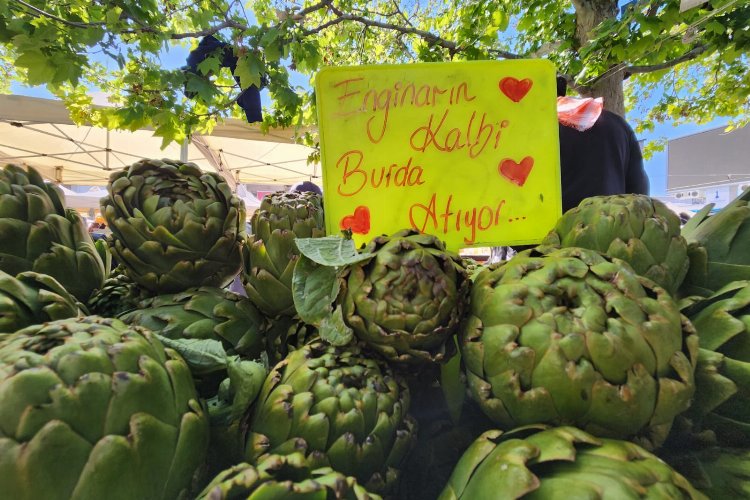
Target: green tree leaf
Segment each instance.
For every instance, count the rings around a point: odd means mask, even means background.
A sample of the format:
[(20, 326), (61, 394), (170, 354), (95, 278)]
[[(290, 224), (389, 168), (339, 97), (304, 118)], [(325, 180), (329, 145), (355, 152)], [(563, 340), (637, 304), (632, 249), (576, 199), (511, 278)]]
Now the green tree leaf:
[(23, 53), (15, 59), (16, 66), (27, 69), (27, 80), (30, 85), (39, 85), (54, 81), (57, 69), (50, 59), (38, 50), (31, 50)]
[[(208, 31), (230, 44), (239, 58), (236, 73), (245, 89), (267, 77), (270, 99), (262, 128), (315, 124), (315, 104), (311, 90), (290, 85), (291, 69), (312, 79), (322, 66), (533, 57), (547, 58), (572, 80), (572, 88), (591, 96), (608, 96), (604, 105), (624, 114), (620, 101), (643, 117), (643, 123), (707, 123), (717, 116), (728, 116), (736, 127), (750, 122), (749, 47), (750, 3), (744, 1), (716, 0), (680, 13), (678, 0), (637, 1), (620, 16), (617, 0), (572, 3), (564, 0), (470, 0), (418, 2), (402, 0), (339, 0), (331, 8), (327, 2), (305, 2), (305, 16), (294, 16), (297, 3), (286, 0), (257, 0), (251, 3), (256, 23), (251, 24), (238, 5), (221, 1), (153, 0), (102, 3), (83, 0), (35, 0), (30, 3), (44, 11), (44, 15), (14, 2), (0, 1), (0, 86), (7, 90), (11, 83), (45, 85), (68, 105), (77, 119), (104, 126), (132, 130), (147, 124), (168, 142), (181, 140), (187, 133), (211, 128), (219, 120), (242, 113), (233, 105), (237, 90), (226, 71), (220, 71), (215, 55), (202, 62), (198, 71), (214, 78), (215, 93), (202, 83), (189, 83), (198, 100), (184, 96), (185, 76), (163, 61), (166, 53), (189, 43), (194, 48)], [(81, 89), (108, 94), (122, 111), (101, 110), (80, 102)], [(162, 114), (169, 107), (169, 118)]]
[(216, 56), (210, 56), (200, 62), (197, 66), (198, 71), (203, 75), (207, 75), (206, 76), (219, 73), (221, 66), (221, 60)]
[(264, 72), (264, 65), (258, 56), (253, 52), (248, 52), (239, 58), (234, 74), (240, 78), (241, 87), (244, 89), (249, 88), (252, 84), (259, 88), (260, 86), (261, 77)]

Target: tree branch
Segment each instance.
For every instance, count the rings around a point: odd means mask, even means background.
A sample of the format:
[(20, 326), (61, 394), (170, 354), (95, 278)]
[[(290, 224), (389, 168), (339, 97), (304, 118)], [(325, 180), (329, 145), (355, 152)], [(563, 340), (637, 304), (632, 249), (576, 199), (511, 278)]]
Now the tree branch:
[(624, 63), (617, 64), (595, 78), (588, 82), (580, 88), (590, 88), (600, 81), (620, 72), (625, 72), (627, 75), (637, 73), (647, 73), (667, 69), (688, 61), (694, 59), (708, 49), (708, 45), (700, 45), (695, 47), (681, 56), (665, 62), (651, 65), (631, 65), (629, 66)]
[(318, 3), (310, 6), (300, 11), (296, 12), (296, 15), (304, 17), (306, 15), (313, 12), (329, 6), (331, 5), (333, 0), (322, 0)]
[(498, 49), (487, 49), (487, 53), (506, 59), (521, 59), (525, 57), (524, 55), (518, 54), (513, 53)]
[(683, 55), (671, 60), (662, 63), (650, 65), (638, 65), (626, 66), (622, 69), (627, 73), (633, 74), (636, 73), (645, 73), (657, 71), (672, 67), (696, 58), (698, 56), (703, 53), (708, 49), (708, 45), (700, 45), (695, 47)]
[[(406, 35), (413, 35), (423, 39), (432, 45), (442, 47), (454, 53), (461, 52), (464, 48), (459, 46), (454, 42), (443, 38), (430, 32), (411, 26), (407, 27), (391, 23), (366, 18), (362, 16), (345, 13), (328, 2), (328, 7), (336, 16), (336, 17), (314, 28), (303, 30), (303, 35), (308, 36), (313, 35), (331, 27), (347, 21), (359, 23), (365, 26), (379, 28), (397, 32)], [(519, 59), (524, 56), (497, 49), (488, 49), (487, 52), (495, 56), (510, 59)]]
[[(447, 49), (452, 53), (462, 52), (464, 48), (431, 32), (414, 27), (408, 19), (400, 9), (396, 13), (401, 15), (409, 25), (409, 27), (368, 18), (362, 16), (344, 12), (333, 5), (333, 0), (321, 0), (321, 1), (295, 13), (295, 17), (302, 18), (309, 14), (319, 10), (330, 9), (336, 17), (314, 28), (303, 30), (303, 35), (308, 36), (313, 35), (338, 24), (349, 21), (358, 23), (368, 27), (373, 27), (398, 32), (404, 35), (413, 35), (423, 39), (430, 44)], [(169, 39), (176, 40), (191, 38), (200, 38), (215, 34), (224, 29), (230, 28), (242, 31), (247, 30), (250, 26), (226, 17), (224, 21), (210, 28), (193, 32), (171, 33), (167, 34), (157, 28), (140, 24), (140, 27), (121, 31), (118, 35), (134, 35), (146, 33), (159, 34), (165, 34)], [(38, 8), (22, 0), (12, 0), (30, 10), (38, 16), (42, 16), (71, 27), (80, 28), (100, 27), (107, 24), (103, 22), (85, 23), (67, 20)], [(524, 56), (499, 49), (487, 49), (488, 54), (507, 59), (519, 59)]]
[[(230, 28), (241, 30), (247, 30), (248, 26), (233, 20), (229, 19), (208, 29), (193, 32), (175, 33), (169, 34), (169, 38), (175, 40), (189, 38), (197, 38), (215, 34), (223, 29)], [(107, 24), (103, 22), (96, 22), (88, 23), (72, 21), (65, 19), (38, 8), (22, 0), (12, 0), (30, 10), (38, 16), (42, 16), (71, 27), (78, 28), (83, 28), (100, 27)], [(141, 27), (136, 29), (124, 30), (116, 34), (164, 33), (155, 28), (138, 23)], [(320, 3), (317, 8), (328, 3), (331, 0), (327, 0)], [(132, 21), (137, 22), (137, 20)]]
[(659, 1), (652, 0), (646, 13), (646, 16), (651, 17), (655, 16), (658, 11), (660, 5)]
[(404, 13), (401, 9), (397, 0), (392, 0), (392, 3), (396, 11), (408, 26), (413, 27), (414, 27), (413, 23), (411, 21)]
[(310, 29), (303, 30), (303, 36), (310, 36), (318, 33), (326, 29), (335, 25), (339, 24), (345, 20), (340, 18), (339, 18), (335, 18), (326, 22), (314, 28)]
[[(169, 38), (175, 40), (187, 38), (196, 38), (203, 37), (215, 34), (223, 29), (230, 28), (243, 31), (249, 29), (248, 25), (229, 19), (217, 25), (201, 31), (181, 33), (173, 33), (169, 35)], [(159, 33), (158, 30), (151, 29), (135, 30), (135, 33), (147, 31), (150, 32)]]
[(22, 0), (12, 0), (37, 14), (37, 16), (45, 17), (72, 27), (81, 28), (97, 27), (105, 25), (105, 22), (90, 23), (86, 23), (71, 21), (65, 19), (43, 10), (28, 3)]
[(345, 13), (331, 4), (330, 9), (334, 12), (341, 21), (350, 21), (357, 22), (366, 26), (375, 27), (399, 32), (405, 34), (415, 35), (434, 45), (442, 47), (446, 49), (455, 51), (457, 47), (456, 43), (452, 41), (446, 40), (430, 32), (416, 28), (411, 27), (407, 27), (370, 19), (355, 15)]

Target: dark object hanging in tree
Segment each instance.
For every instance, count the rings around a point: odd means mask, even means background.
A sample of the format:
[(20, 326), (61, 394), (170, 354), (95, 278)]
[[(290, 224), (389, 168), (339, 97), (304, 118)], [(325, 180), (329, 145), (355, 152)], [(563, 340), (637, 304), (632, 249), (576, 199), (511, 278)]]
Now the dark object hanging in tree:
[[(237, 65), (238, 59), (229, 45), (210, 35), (203, 38), (200, 42), (197, 48), (190, 52), (187, 59), (187, 65), (182, 69), (198, 75), (198, 65), (209, 57), (217, 55), (220, 62), (220, 67), (224, 67), (229, 68), (233, 75)], [(261, 104), (259, 88), (252, 84), (249, 88), (243, 90), (237, 100), (237, 104), (244, 110), (248, 123), (261, 122), (262, 118)], [(192, 98), (197, 94), (186, 90), (185, 93), (187, 97)], [(236, 75), (234, 77), (238, 85), (240, 85), (240, 80)]]

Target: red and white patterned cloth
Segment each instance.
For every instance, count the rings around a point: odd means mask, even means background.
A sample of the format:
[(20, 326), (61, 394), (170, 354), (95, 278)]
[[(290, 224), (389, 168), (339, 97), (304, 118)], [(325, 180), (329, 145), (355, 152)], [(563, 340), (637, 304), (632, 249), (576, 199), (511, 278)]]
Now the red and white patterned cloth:
[(593, 126), (601, 114), (603, 107), (603, 100), (601, 97), (597, 98), (577, 98), (564, 96), (557, 98), (557, 109), (559, 122), (564, 125), (582, 131), (587, 130)]

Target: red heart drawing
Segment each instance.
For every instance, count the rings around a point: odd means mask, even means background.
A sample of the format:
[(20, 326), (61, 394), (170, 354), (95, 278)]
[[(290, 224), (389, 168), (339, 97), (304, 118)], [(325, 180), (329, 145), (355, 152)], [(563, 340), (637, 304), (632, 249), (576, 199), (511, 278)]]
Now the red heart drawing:
[(500, 162), (498, 170), (500, 174), (518, 186), (523, 186), (534, 164), (534, 159), (528, 155), (518, 163), (511, 159), (504, 159)]
[(351, 229), (352, 233), (366, 235), (370, 230), (370, 212), (368, 207), (364, 206), (358, 206), (354, 211), (353, 215), (346, 215), (341, 220), (339, 226), (341, 230)]
[(520, 102), (525, 96), (531, 88), (533, 84), (532, 80), (528, 78), (521, 80), (511, 77), (506, 77), (499, 81), (499, 89), (510, 99), (515, 102)]

